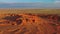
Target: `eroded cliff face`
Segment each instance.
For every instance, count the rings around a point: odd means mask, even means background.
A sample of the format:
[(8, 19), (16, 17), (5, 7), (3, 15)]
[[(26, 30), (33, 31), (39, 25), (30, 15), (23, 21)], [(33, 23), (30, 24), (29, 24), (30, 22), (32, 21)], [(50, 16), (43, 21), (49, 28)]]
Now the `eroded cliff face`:
[(0, 17), (0, 34), (60, 34), (60, 16), (56, 14), (50, 14), (46, 15), (42, 14), (1, 14)]

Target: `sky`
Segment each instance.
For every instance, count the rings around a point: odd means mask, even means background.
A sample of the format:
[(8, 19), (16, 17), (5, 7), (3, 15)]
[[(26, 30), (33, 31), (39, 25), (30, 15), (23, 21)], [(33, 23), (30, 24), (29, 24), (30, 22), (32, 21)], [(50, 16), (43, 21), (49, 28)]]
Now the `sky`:
[[(6, 7), (10, 8), (14, 7), (14, 8), (18, 7), (19, 8), (24, 7), (22, 8), (26, 7), (24, 8), (29, 7), (29, 8), (32, 7), (34, 8), (35, 7), (39, 8), (44, 7), (51, 8), (49, 7), (54, 8), (60, 8), (60, 0), (0, 0), (0, 8), (8, 8)], [(39, 4), (39, 2), (40, 2), (40, 3)], [(4, 3), (5, 3), (5, 4), (4, 5)], [(6, 5), (6, 3), (7, 3), (7, 4)], [(10, 3), (10, 4), (9, 5), (9, 3)], [(30, 3), (31, 3), (31, 4), (30, 5)]]
[(38, 2), (49, 3), (55, 3), (53, 2), (59, 3), (60, 1), (60, 0), (0, 0), (0, 3), (31, 3)]

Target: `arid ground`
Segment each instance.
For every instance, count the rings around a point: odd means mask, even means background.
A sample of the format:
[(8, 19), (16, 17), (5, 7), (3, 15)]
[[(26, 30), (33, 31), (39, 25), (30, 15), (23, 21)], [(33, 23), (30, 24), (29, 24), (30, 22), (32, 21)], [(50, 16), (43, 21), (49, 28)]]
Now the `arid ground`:
[(60, 9), (0, 9), (0, 34), (60, 34)]

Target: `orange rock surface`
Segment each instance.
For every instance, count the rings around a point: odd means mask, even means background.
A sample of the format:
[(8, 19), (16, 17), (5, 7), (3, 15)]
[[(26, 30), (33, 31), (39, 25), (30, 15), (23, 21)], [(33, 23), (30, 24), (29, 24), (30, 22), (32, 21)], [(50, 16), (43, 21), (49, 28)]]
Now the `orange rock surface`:
[(1, 14), (0, 17), (0, 34), (60, 34), (60, 19), (59, 21), (60, 17), (59, 15), (54, 15), (56, 14), (52, 15), (50, 13), (50, 15), (36, 14)]

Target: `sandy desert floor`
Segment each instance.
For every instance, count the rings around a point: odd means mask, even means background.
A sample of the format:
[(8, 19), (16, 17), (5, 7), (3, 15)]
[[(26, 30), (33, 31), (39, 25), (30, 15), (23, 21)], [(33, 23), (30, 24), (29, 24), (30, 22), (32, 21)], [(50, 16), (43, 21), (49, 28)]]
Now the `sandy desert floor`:
[(52, 9), (54, 10), (50, 9), (22, 9), (24, 10), (20, 9), (0, 9), (0, 34), (60, 34), (60, 10), (58, 9)]

